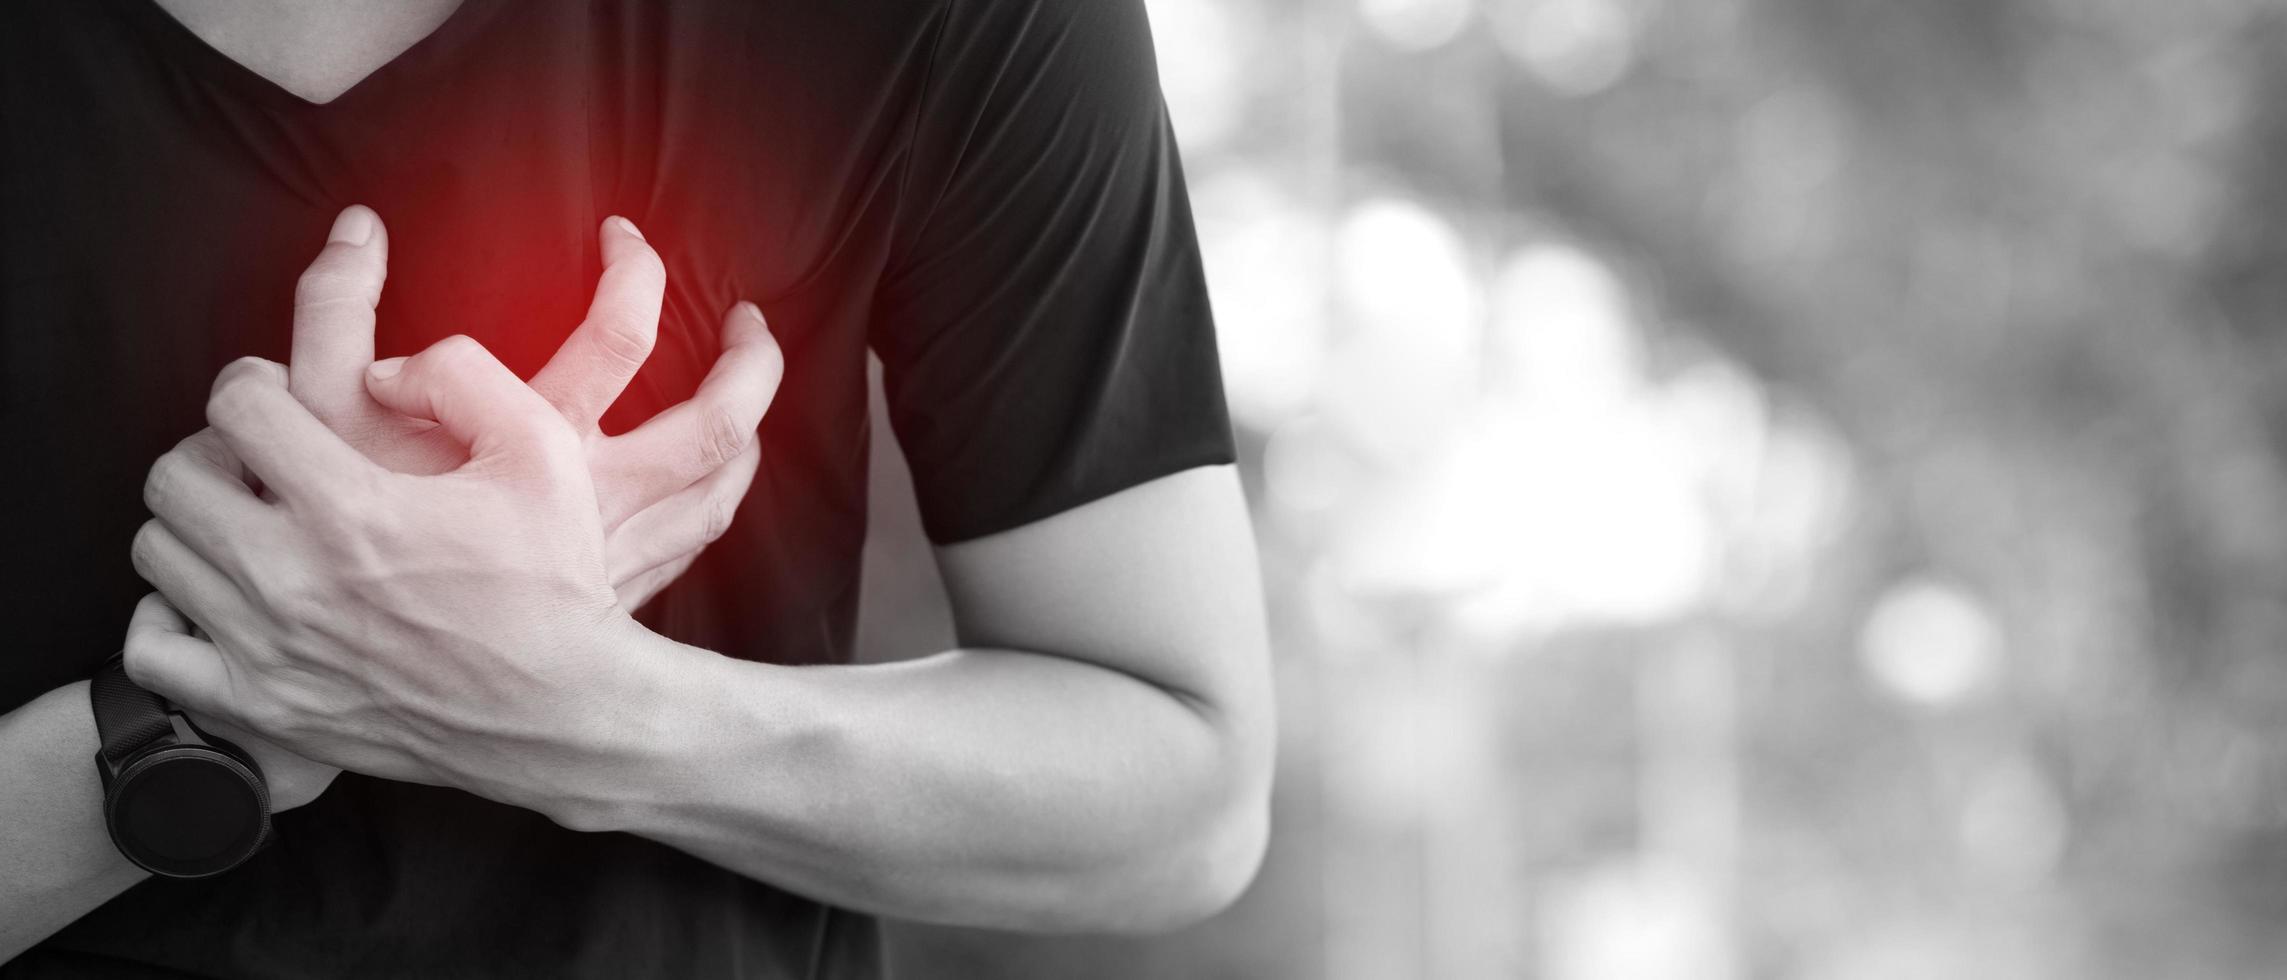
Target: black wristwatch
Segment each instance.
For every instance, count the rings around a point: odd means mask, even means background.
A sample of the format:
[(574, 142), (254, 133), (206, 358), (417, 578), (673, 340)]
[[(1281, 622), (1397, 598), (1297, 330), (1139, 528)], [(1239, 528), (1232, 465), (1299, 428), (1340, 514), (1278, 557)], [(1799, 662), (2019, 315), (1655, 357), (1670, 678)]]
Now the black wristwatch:
[(205, 733), (164, 699), (135, 685), (126, 675), (121, 656), (113, 656), (91, 681), (91, 702), (101, 744), (96, 759), (104, 790), (104, 817), (113, 842), (128, 859), (156, 875), (193, 879), (220, 874), (243, 862), (267, 843), (271, 830), (269, 792), (258, 764), (244, 750), (224, 739)]

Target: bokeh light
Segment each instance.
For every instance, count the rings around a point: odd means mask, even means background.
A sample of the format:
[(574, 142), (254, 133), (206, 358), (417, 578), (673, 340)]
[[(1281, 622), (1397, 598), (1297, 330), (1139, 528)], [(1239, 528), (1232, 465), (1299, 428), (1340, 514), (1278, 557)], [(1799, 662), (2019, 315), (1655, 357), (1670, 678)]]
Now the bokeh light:
[(1415, 201), (1379, 197), (1358, 204), (1343, 217), (1335, 238), (1336, 288), (1344, 330), (1319, 385), (1317, 403), (1330, 420), (1363, 447), (1388, 459), (1410, 458), (1436, 446), (1441, 435), (1451, 432), (1475, 392), (1481, 331), (1481, 290), (1459, 235), (1446, 219)]
[(1513, 0), (1500, 6), (1494, 21), (1496, 38), (1504, 50), (1526, 67), (1547, 88), (1564, 96), (1583, 96), (1598, 93), (1618, 82), (1631, 69), (1635, 56), (1637, 14), (1625, 0)]
[(1219, 334), (1219, 348), (1231, 409), (1241, 422), (1268, 430), (1309, 406), (1330, 344), (1332, 307), (1326, 301), (1329, 227), (1266, 177), (1243, 170), (1206, 181), (1197, 194), (1201, 242), (1217, 316), (1233, 325)]
[(1472, 13), (1472, 0), (1358, 0), (1359, 15), (1367, 27), (1385, 41), (1404, 50), (1425, 51), (1448, 43), (1461, 33)]
[(2287, 809), (2287, 373), (2287, 237), (2277, 216), (2286, 197), (2287, 15), (2270, 2), (1747, 3), (1743, 0), (1150, 0), (1170, 105), (1183, 145), (1270, 597), (1284, 732), (1272, 852), (1253, 894), (1225, 919), (1166, 940), (1030, 942), (954, 933), (904, 960), (910, 976), (1432, 978), (2219, 980), (2278, 975)]
[(1169, 114), (1186, 149), (1209, 149), (1228, 138), (1240, 123), (1246, 103), (1241, 87), (1248, 79), (1238, 60), (1249, 42), (1248, 27), (1231, 5), (1207, 0), (1147, 0), (1148, 14), (1159, 64), (1161, 83)]
[(1888, 692), (1913, 703), (1936, 707), (1956, 703), (1992, 685), (1999, 670), (2002, 644), (1997, 625), (1982, 604), (1957, 586), (1928, 579), (1918, 579), (1898, 584), (1883, 595), (1868, 616), (1860, 634), (1860, 654), (1869, 672)]

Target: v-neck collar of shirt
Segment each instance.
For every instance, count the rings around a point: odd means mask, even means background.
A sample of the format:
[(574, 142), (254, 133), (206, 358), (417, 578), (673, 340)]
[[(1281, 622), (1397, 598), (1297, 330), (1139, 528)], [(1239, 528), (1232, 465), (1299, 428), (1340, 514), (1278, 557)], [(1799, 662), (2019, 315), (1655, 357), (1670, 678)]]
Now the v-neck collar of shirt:
[(131, 14), (161, 44), (180, 57), (183, 69), (195, 71), (242, 91), (250, 97), (281, 108), (307, 112), (338, 112), (391, 86), (419, 76), (424, 67), (440, 63), (464, 48), (502, 4), (502, 0), (464, 0), (432, 31), (328, 101), (316, 102), (299, 95), (213, 46), (154, 0), (113, 0)]

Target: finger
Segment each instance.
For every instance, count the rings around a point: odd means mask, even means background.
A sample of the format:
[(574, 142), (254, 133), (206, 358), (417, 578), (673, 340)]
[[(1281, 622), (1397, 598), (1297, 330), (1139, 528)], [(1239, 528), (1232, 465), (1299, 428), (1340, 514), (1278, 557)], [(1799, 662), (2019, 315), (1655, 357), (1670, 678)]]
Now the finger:
[(344, 442), (288, 392), (281, 366), (256, 358), (240, 358), (219, 372), (207, 405), (207, 419), (235, 457), (268, 488), (285, 498), (310, 500), (333, 499), (379, 471), (367, 458)]
[(374, 356), (375, 309), (382, 293), (387, 263), (387, 235), (377, 215), (361, 205), (342, 210), (329, 232), (327, 243), (297, 281), (288, 386), (292, 394), (320, 418), (331, 422), (356, 416), (366, 405), (362, 374)]
[(130, 622), (123, 650), (124, 669), (135, 684), (199, 714), (236, 717), (227, 663), (216, 645), (191, 635), (189, 622), (159, 594), (153, 592), (138, 603)]
[(277, 519), (275, 511), (258, 499), (246, 482), (244, 466), (215, 429), (205, 429), (185, 439), (153, 464), (144, 485), (144, 499), (150, 511), (210, 563), (233, 560), (243, 552), (241, 546), (255, 536), (256, 530)]
[(784, 369), (783, 354), (758, 309), (749, 303), (739, 303), (726, 316), (723, 329), (725, 343), (718, 360), (693, 396), (623, 435), (605, 440), (595, 455), (596, 482), (607, 526), (692, 484), (733, 459), (751, 443), (779, 385)]
[(128, 630), (130, 638), (142, 631), (156, 631), (191, 636), (194, 628), (191, 622), (169, 603), (162, 594), (154, 592), (146, 595), (136, 606), (131, 615)]
[(520, 451), (573, 435), (553, 408), (481, 345), (464, 335), (444, 339), (410, 358), (394, 358), (375, 363), (367, 374), (367, 390), (381, 405), (399, 413), (438, 421), (451, 436), (468, 446), (473, 459)]
[(131, 560), (138, 575), (155, 588), (175, 610), (212, 637), (252, 620), (254, 613), (238, 583), (193, 551), (164, 524), (154, 519), (141, 526), (131, 545)]
[(607, 539), (607, 564), (615, 581), (623, 581), (684, 556), (694, 555), (727, 532), (758, 468), (761, 452), (757, 443), (701, 481), (629, 517)]
[(654, 346), (666, 278), (662, 262), (630, 220), (615, 216), (605, 222), (599, 234), (604, 265), (587, 317), (531, 382), (531, 387), (561, 412), (580, 432), (596, 424), (643, 364)]

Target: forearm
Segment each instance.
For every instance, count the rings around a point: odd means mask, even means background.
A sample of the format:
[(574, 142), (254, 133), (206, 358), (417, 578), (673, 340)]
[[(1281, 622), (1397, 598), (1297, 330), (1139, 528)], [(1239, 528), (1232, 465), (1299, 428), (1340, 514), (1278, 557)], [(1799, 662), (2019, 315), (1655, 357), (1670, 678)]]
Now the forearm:
[(0, 962), (4, 962), (143, 879), (146, 873), (122, 857), (110, 840), (101, 817), (102, 790), (94, 761), (98, 743), (86, 681), (53, 690), (0, 718), (0, 785), (10, 788), (0, 798), (0, 930)]
[(1128, 675), (1066, 658), (1014, 651), (963, 650), (898, 665), (790, 668), (743, 662), (650, 637), (662, 647), (643, 658), (660, 666), (658, 722), (568, 783), (543, 808), (584, 829), (626, 830), (673, 845), (739, 872), (848, 908), (943, 923), (1027, 929), (1128, 929), (1161, 927), (1198, 917), (1226, 903), (1251, 876), (1265, 831), (1257, 802), (1269, 765), (1234, 746), (1260, 744), (1231, 730), (1233, 719)]

